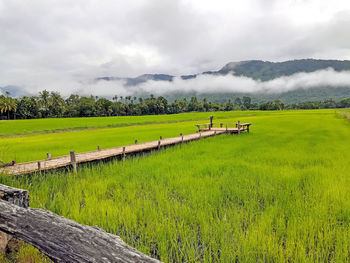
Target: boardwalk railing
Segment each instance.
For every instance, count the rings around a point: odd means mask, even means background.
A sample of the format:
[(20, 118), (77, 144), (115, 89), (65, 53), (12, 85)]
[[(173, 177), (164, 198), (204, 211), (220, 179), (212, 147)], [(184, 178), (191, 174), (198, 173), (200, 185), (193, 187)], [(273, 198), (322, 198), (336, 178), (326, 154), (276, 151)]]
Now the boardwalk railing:
[(179, 137), (165, 138), (165, 139), (160, 136), (159, 140), (149, 142), (139, 143), (137, 139), (134, 144), (112, 148), (102, 149), (100, 145), (98, 146), (96, 151), (77, 153), (71, 150), (69, 155), (62, 156), (53, 158), (51, 154), (47, 152), (47, 159), (43, 160), (21, 163), (12, 162), (11, 165), (7, 165), (3, 167), (0, 167), (0, 173), (2, 172), (13, 175), (17, 175), (26, 174), (48, 170), (67, 167), (72, 167), (75, 172), (77, 169), (77, 165), (81, 163), (91, 162), (119, 156), (124, 162), (127, 154), (133, 154), (145, 151), (158, 150), (162, 147), (188, 142), (226, 133), (239, 134), (243, 131), (249, 132), (249, 127), (252, 123), (240, 123), (239, 121), (236, 123), (208, 123), (196, 125), (198, 129), (198, 133), (183, 135), (181, 132)]
[(9, 187), (0, 184), (0, 230), (12, 236), (30, 244), (37, 248), (55, 262), (71, 262), (69, 263), (93, 262), (160, 262), (148, 256), (147, 256), (123, 242), (120, 237), (106, 232), (100, 228), (89, 226), (79, 224), (46, 210), (29, 208), (28, 191)]
[(197, 127), (198, 131), (198, 132), (214, 130), (221, 130), (225, 129), (227, 131), (231, 133), (238, 133), (238, 134), (242, 131), (247, 131), (249, 134), (249, 128), (251, 124), (252, 123), (240, 123), (240, 121), (236, 122), (238, 123), (212, 123), (196, 124), (195, 126)]
[(67, 167), (71, 167), (76, 171), (77, 164), (101, 160), (119, 156), (124, 161), (127, 154), (133, 154), (145, 151), (158, 150), (162, 147), (188, 142), (225, 133), (225, 131), (206, 131), (199, 134), (197, 133), (184, 135), (181, 133), (179, 137), (165, 138), (160, 137), (160, 139), (155, 141), (140, 143), (136, 140), (134, 144), (112, 148), (102, 149), (99, 145), (96, 151), (77, 153), (75, 151), (71, 151), (69, 155), (57, 157), (52, 157), (50, 153), (47, 159), (43, 160), (21, 163), (17, 163), (13, 165), (0, 168), (0, 173), (2, 172), (13, 175), (27, 174), (41, 171)]

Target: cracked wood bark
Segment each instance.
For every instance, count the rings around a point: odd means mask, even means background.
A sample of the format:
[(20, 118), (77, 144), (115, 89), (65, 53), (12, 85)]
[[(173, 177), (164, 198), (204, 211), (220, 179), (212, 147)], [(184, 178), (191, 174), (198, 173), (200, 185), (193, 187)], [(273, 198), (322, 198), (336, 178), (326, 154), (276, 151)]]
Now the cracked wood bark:
[[(30, 205), (29, 204), (28, 191), (11, 187), (10, 187), (0, 184), (0, 199), (1, 199), (15, 205), (26, 208)], [(12, 236), (0, 231), (0, 252), (5, 252), (8, 246), (9, 241), (13, 238)]]
[(0, 184), (0, 199), (16, 205), (22, 207), (26, 208), (29, 206), (29, 202), (28, 191), (26, 190), (19, 189)]
[(24, 241), (33, 245), (55, 262), (156, 262), (160, 262), (145, 255), (123, 242), (120, 237), (108, 233), (98, 227), (86, 226), (67, 219), (45, 210), (19, 207), (2, 200), (0, 200), (0, 230), (12, 235)]
[(33, 245), (49, 257), (55, 262), (155, 262), (160, 262), (145, 255), (123, 242), (120, 237), (108, 233), (97, 227), (85, 226), (45, 210), (28, 208), (29, 204), (28, 191), (5, 186), (0, 184), (0, 230), (15, 237)]

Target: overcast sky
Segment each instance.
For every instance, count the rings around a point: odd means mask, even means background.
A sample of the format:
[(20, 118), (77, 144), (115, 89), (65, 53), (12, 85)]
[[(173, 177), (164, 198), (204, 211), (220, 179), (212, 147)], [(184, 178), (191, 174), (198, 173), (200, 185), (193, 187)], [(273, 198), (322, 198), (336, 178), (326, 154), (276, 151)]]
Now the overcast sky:
[(33, 93), (45, 89), (59, 91), (64, 94), (86, 90), (99, 93), (93, 86), (86, 87), (89, 80), (99, 76), (109, 76), (132, 77), (145, 73), (189, 74), (218, 69), (228, 62), (255, 59), (274, 61), (304, 58), (350, 59), (350, 0), (215, 0), (128, 0), (0, 0), (0, 86), (15, 85)]

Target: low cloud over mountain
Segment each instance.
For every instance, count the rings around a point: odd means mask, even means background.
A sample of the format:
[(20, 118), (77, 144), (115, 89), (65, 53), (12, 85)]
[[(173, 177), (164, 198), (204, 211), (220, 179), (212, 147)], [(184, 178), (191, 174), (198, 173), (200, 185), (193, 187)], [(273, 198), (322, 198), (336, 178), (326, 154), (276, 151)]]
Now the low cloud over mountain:
[(283, 93), (293, 90), (323, 87), (334, 88), (345, 87), (350, 89), (350, 61), (320, 60), (309, 60), (297, 60), (277, 63), (258, 61), (231, 62), (218, 71), (211, 71), (193, 75), (176, 76), (160, 74), (147, 74), (134, 78), (106, 77), (97, 78), (95, 82), (91, 83), (88, 92), (93, 92), (95, 86), (97, 86), (99, 91), (105, 96), (110, 96), (115, 94), (122, 95), (136, 95), (153, 94), (157, 95), (182, 94), (192, 93), (199, 94), (240, 93)]
[[(306, 60), (298, 60), (274, 63), (255, 60), (251, 61), (235, 62), (228, 63), (218, 71), (209, 71), (197, 74), (189, 75), (176, 76), (164, 74), (146, 74), (133, 78), (125, 78), (118, 76), (103, 76), (90, 80), (82, 79), (78, 76), (75, 78), (64, 78), (54, 79), (50, 87), (42, 86), (43, 89), (54, 90), (63, 89), (62, 95), (68, 95), (72, 93), (76, 93), (82, 95), (92, 95), (108, 97), (110, 98), (116, 95), (121, 96), (146, 96), (150, 94), (168, 96), (180, 96), (208, 94), (216, 94), (220, 99), (220, 93), (225, 95), (230, 94), (246, 94), (254, 96), (264, 96), (274, 94), (283, 94), (292, 91), (305, 90), (317, 88), (326, 88), (325, 96), (332, 96), (336, 89), (342, 88), (342, 92), (336, 91), (338, 97), (350, 95), (350, 61), (322, 60), (304, 59)], [(29, 94), (30, 90), (23, 89), (21, 93), (20, 87), (10, 87), (9, 91), (14, 91), (15, 95)], [(0, 92), (4, 93), (7, 88), (0, 88)], [(308, 100), (307, 96), (304, 100)]]

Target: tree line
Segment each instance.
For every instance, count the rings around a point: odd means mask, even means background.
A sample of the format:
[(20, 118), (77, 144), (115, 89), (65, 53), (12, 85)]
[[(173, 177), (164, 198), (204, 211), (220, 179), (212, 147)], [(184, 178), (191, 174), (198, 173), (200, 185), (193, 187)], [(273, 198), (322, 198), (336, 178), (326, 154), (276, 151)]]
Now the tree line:
[(179, 99), (169, 104), (167, 99), (162, 96), (156, 97), (152, 95), (146, 98), (138, 98), (134, 96), (114, 96), (112, 100), (95, 96), (86, 97), (73, 94), (67, 98), (63, 98), (58, 92), (51, 92), (44, 90), (37, 96), (15, 98), (11, 97), (9, 91), (4, 95), (0, 95), (0, 119), (21, 119), (44, 118), (67, 117), (86, 117), (109, 116), (157, 115), (158, 114), (170, 114), (199, 111), (199, 112), (216, 111), (249, 110), (274, 110), (297, 109), (343, 108), (350, 107), (350, 98), (337, 102), (331, 99), (320, 101), (301, 102), (296, 104), (286, 104), (279, 100), (269, 102), (257, 103), (253, 103), (250, 97), (246, 96), (235, 98), (232, 102), (230, 99), (225, 102), (213, 102), (206, 99), (199, 100), (195, 97), (188, 99)]

